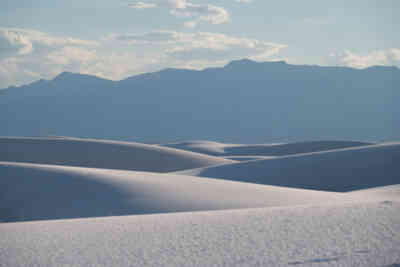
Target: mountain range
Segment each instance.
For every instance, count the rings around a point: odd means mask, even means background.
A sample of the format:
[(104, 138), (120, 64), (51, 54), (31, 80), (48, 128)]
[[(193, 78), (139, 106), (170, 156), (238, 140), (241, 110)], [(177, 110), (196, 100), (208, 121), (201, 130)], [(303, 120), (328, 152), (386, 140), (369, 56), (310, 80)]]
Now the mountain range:
[(246, 142), (250, 140), (255, 143), (339, 139), (345, 140), (376, 141), (400, 139), (400, 124), (398, 119), (400, 94), (400, 69), (393, 67), (376, 66), (363, 69), (356, 69), (345, 67), (328, 67), (308, 65), (292, 65), (285, 62), (257, 62), (244, 59), (231, 62), (223, 67), (200, 70), (176, 69), (165, 69), (157, 72), (141, 74), (117, 82), (88, 75), (65, 72), (50, 80), (41, 80), (27, 85), (0, 90), (0, 136), (49, 136), (53, 135), (130, 140), (151, 143), (161, 143), (183, 140), (205, 139), (226, 142)]

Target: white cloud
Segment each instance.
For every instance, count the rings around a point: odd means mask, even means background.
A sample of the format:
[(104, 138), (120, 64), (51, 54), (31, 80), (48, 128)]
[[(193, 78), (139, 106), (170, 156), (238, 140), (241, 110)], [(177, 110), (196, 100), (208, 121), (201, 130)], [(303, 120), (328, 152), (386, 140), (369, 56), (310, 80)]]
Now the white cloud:
[(175, 42), (178, 37), (178, 33), (177, 32), (169, 31), (153, 31), (155, 32), (151, 32), (140, 35), (126, 34), (122, 34), (110, 35), (105, 38), (105, 40), (114, 40), (128, 42), (131, 44), (147, 44), (162, 43), (166, 43)]
[(389, 57), (392, 59), (390, 60), (396, 61), (400, 61), (400, 49), (394, 48), (393, 48), (388, 51)]
[(33, 48), (31, 41), (30, 41), (22, 34), (20, 32), (7, 30), (3, 29), (0, 29), (0, 57), (5, 57), (15, 55), (23, 55), (32, 52)]
[(1, 47), (8, 47), (0, 58), (0, 88), (12, 85), (18, 85), (31, 82), (40, 78), (50, 79), (64, 71), (76, 72), (94, 75), (115, 80), (119, 80), (129, 76), (145, 72), (156, 71), (168, 67), (191, 68), (201, 68), (213, 66), (221, 66), (234, 59), (249, 58), (260, 60), (269, 60), (279, 58), (279, 52), (285, 45), (272, 43), (250, 38), (241, 38), (224, 34), (207, 32), (192, 33), (172, 31), (156, 31), (143, 34), (112, 34), (99, 41), (82, 40), (69, 37), (58, 37), (40, 32), (29, 30), (18, 30), (18, 35), (11, 31), (15, 36), (3, 34), (0, 43)]
[[(84, 40), (68, 37), (59, 37), (33, 30), (25, 29), (14, 29), (0, 28), (0, 88), (4, 88), (11, 85), (19, 85), (29, 83), (41, 78), (46, 79), (51, 79), (56, 75), (64, 71), (76, 72), (95, 75), (110, 79), (121, 79), (130, 75), (136, 74), (162, 68), (159, 62), (166, 56), (162, 51), (134, 51), (138, 49), (128, 49), (126, 52), (124, 48), (114, 51), (116, 41), (112, 41), (110, 45), (106, 40), (99, 41)], [(156, 34), (149, 34), (149, 37), (144, 37), (139, 41), (144, 42), (147, 38), (152, 41), (157, 39)], [(160, 39), (166, 39), (162, 37), (157, 37)]]
[[(171, 8), (180, 9), (185, 9), (187, 5), (188, 4), (186, 0), (167, 0), (167, 2), (166, 2)], [(165, 2), (164, 0), (163, 2)]]
[(230, 18), (228, 11), (222, 7), (217, 6), (210, 4), (195, 4), (186, 0), (159, 0), (156, 2), (137, 2), (134, 4), (129, 4), (129, 8), (130, 7), (137, 9), (152, 8), (157, 7), (163, 7), (169, 9), (171, 14), (177, 17), (190, 19), (190, 21), (187, 21), (183, 24), (187, 27), (192, 28), (196, 26), (201, 22), (207, 22), (213, 24), (218, 24), (227, 23)]
[(343, 53), (339, 54), (331, 53), (330, 57), (334, 58), (339, 64), (351, 67), (358, 68), (364, 68), (376, 65), (400, 65), (400, 49), (396, 48), (384, 50), (376, 50), (364, 55), (357, 54), (347, 50)]
[(80, 64), (78, 65), (86, 64), (97, 59), (96, 51), (94, 50), (89, 50), (85, 48), (67, 46), (52, 52), (47, 55), (47, 59), (48, 59), (53, 63), (62, 65), (66, 65), (74, 63)]
[(137, 2), (135, 3), (129, 4), (128, 6), (135, 9), (146, 9), (153, 8), (157, 7), (157, 4), (153, 3)]
[(25, 84), (41, 78), (40, 74), (35, 70), (24, 67), (25, 62), (15, 57), (9, 57), (4, 59), (0, 59), (0, 89), (6, 87), (10, 85), (20, 85)]
[(261, 60), (267, 59), (278, 54), (282, 48), (286, 48), (286, 45), (279, 44), (246, 38), (240, 38), (223, 34), (206, 32), (188, 33), (169, 31), (157, 31), (139, 35), (115, 35), (111, 37), (115, 40), (123, 41), (135, 45), (142, 44), (158, 46), (161, 45), (167, 55), (171, 58), (183, 61), (200, 60), (229, 60), (246, 57)]
[[(54, 72), (57, 68), (63, 69), (69, 66), (75, 66), (75, 69), (80, 70), (77, 66), (81, 66), (84, 61), (90, 61), (86, 52), (88, 47), (95, 47), (99, 46), (99, 42), (78, 39), (69, 37), (60, 37), (54, 36), (38, 31), (27, 29), (5, 28), (0, 28), (0, 89), (11, 84), (18, 85), (22, 83), (27, 83), (42, 77), (47, 78), (53, 76)], [(95, 52), (91, 51), (92, 55)]]
[(212, 5), (197, 5), (189, 3), (185, 3), (184, 8), (175, 8), (171, 10), (171, 14), (172, 14), (178, 17), (195, 18), (192, 25), (194, 25), (202, 21), (204, 21), (213, 24), (220, 24), (225, 23), (229, 21), (229, 15), (228, 11), (221, 7), (216, 6)]
[(236, 2), (241, 3), (250, 3), (253, 1), (251, 0), (235, 0)]
[(0, 57), (3, 58), (15, 56), (27, 55), (44, 49), (52, 49), (68, 45), (73, 46), (96, 46), (99, 44), (97, 42), (84, 40), (68, 37), (57, 37), (46, 34), (38, 31), (21, 29), (9, 28), (0, 28)]
[(197, 26), (198, 22), (194, 21), (188, 21), (184, 23), (184, 26), (187, 28), (195, 28)]

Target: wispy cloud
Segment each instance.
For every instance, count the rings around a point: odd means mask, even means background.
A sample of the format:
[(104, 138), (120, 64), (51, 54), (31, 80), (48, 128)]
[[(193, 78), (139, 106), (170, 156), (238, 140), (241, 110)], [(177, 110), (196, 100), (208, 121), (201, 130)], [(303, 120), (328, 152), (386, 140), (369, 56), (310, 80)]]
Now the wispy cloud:
[(32, 52), (33, 48), (32, 42), (23, 34), (17, 31), (8, 30), (4, 29), (0, 29), (0, 57), (7, 57), (10, 55), (21, 55), (28, 54)]
[(156, 31), (139, 35), (114, 35), (107, 37), (112, 39), (129, 43), (133, 45), (141, 44), (152, 45), (158, 45), (162, 44), (167, 55), (176, 59), (185, 60), (196, 60), (200, 59), (215, 60), (227, 60), (237, 58), (250, 57), (260, 59), (267, 59), (272, 56), (278, 54), (281, 49), (287, 47), (286, 45), (262, 41), (256, 39), (244, 38), (240, 38), (224, 34), (207, 32), (189, 33), (170, 31)]
[(151, 32), (143, 34), (112, 34), (103, 39), (108, 40), (115, 40), (119, 41), (128, 42), (131, 44), (146, 44), (163, 43), (176, 42), (177, 39), (179, 39), (179, 34), (178, 32), (170, 31), (153, 31), (155, 32)]
[(31, 30), (12, 28), (0, 28), (0, 48), (1, 46), (0, 58), (21, 55), (27, 55), (32, 53), (36, 50), (47, 49), (52, 49), (68, 45), (73, 46), (96, 46), (99, 44), (96, 42), (79, 39), (68, 37), (59, 37), (51, 36), (42, 32)]
[(235, 0), (236, 2), (241, 3), (250, 3), (253, 1), (251, 0)]
[(157, 7), (157, 4), (153, 3), (137, 2), (135, 3), (128, 4), (129, 7), (136, 9), (146, 9), (153, 8)]
[(129, 4), (129, 7), (137, 9), (153, 8), (157, 7), (164, 8), (168, 9), (171, 14), (177, 17), (189, 19), (183, 24), (187, 27), (193, 28), (201, 22), (206, 22), (212, 24), (220, 24), (228, 22), (230, 18), (229, 12), (225, 8), (210, 4), (197, 4), (190, 2), (186, 0), (156, 0), (153, 2), (137, 2)]
[(357, 68), (364, 68), (376, 65), (400, 65), (400, 48), (391, 48), (393, 49), (371, 51), (370, 53), (362, 55), (357, 53), (352, 52), (347, 50), (342, 53), (333, 53), (329, 56), (341, 65)]

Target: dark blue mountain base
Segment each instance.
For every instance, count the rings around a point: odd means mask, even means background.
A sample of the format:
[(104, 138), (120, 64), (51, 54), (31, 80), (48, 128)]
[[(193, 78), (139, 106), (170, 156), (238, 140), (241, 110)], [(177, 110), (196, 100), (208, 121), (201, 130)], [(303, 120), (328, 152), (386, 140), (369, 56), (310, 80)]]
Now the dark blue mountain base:
[(211, 68), (200, 71), (173, 69), (139, 75), (120, 81), (112, 81), (81, 74), (63, 73), (50, 81), (42, 80), (29, 85), (0, 91), (0, 136), (38, 136), (57, 135), (127, 140), (162, 143), (174, 141), (199, 139), (241, 143), (251, 143), (317, 140), (352, 140), (373, 141), (394, 140), (400, 138), (400, 124), (395, 114), (399, 113), (400, 87), (400, 70), (395, 67), (373, 67), (361, 70), (343, 67), (329, 67), (290, 65), (283, 62), (269, 62), (259, 63), (248, 60), (233, 61), (222, 68)]

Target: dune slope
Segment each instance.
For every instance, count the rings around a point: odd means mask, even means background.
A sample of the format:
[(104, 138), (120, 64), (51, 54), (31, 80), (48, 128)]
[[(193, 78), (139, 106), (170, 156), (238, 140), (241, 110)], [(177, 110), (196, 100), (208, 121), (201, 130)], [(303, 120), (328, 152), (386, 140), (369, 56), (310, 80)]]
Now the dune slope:
[(400, 143), (387, 144), (368, 146), (357, 148), (344, 149), (325, 152), (321, 152), (282, 157), (274, 159), (250, 161), (225, 165), (179, 172), (181, 174), (217, 178), (262, 184), (271, 185), (319, 190), (343, 192), (380, 186), (391, 185), (400, 183)]
[(400, 244), (400, 202), (391, 202), (377, 201), (375, 202), (311, 206), (268, 208), (190, 213), (162, 214), (116, 217), (0, 224), (0, 265), (9, 266), (173, 266), (367, 266), (394, 267), (400, 264), (399, 252)]
[(379, 187), (376, 187), (368, 189), (360, 190), (349, 192), (350, 195), (356, 198), (369, 199), (380, 199), (384, 198), (386, 201), (399, 200), (400, 200), (400, 184), (397, 184), (393, 185)]
[(20, 138), (4, 137), (0, 139), (0, 161), (28, 162), (34, 163), (64, 165), (99, 168), (118, 169), (158, 172), (167, 172), (201, 167), (227, 163), (232, 163), (233, 161), (200, 154), (163, 147), (137, 143), (116, 141), (70, 138)]
[(188, 176), (102, 169), (4, 162), (0, 162), (0, 221), (17, 221), (87, 217), (175, 212), (262, 207), (307, 204), (336, 201), (343, 198), (343, 194), (284, 188)]
[(280, 156), (303, 153), (307, 153), (319, 151), (323, 151), (343, 148), (370, 145), (373, 143), (354, 141), (315, 141), (291, 143), (273, 144), (256, 144), (252, 145), (238, 144), (228, 144), (206, 141), (194, 141), (192, 142), (185, 142), (165, 144), (163, 146), (201, 153), (216, 156), (228, 157), (243, 156)]

